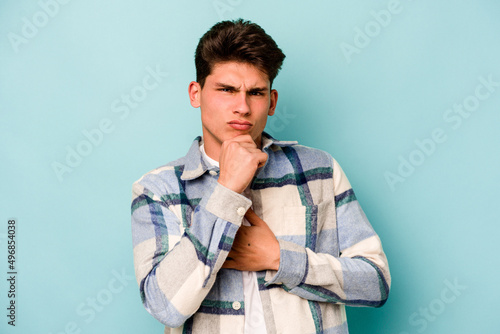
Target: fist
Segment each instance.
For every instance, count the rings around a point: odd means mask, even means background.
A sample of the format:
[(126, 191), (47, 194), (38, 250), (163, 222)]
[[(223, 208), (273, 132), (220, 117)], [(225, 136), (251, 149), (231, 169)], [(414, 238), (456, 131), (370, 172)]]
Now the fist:
[(238, 193), (242, 193), (248, 186), (254, 177), (256, 170), (264, 165), (268, 158), (267, 154), (261, 151), (254, 142), (250, 135), (241, 135), (225, 141), (222, 143), (219, 160), (220, 170), (220, 175), (218, 181), (220, 184)]

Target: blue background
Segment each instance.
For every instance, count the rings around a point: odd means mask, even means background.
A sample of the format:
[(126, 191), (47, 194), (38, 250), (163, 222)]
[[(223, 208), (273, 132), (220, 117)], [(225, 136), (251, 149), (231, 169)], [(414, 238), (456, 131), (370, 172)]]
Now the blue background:
[[(262, 25), (288, 56), (274, 86), (280, 93), (276, 116), (270, 117), (267, 130), (276, 138), (293, 140), (329, 151), (344, 168), (366, 213), (381, 238), (390, 263), (393, 282), (389, 300), (382, 309), (348, 308), (350, 333), (498, 333), (499, 300), (497, 243), (500, 230), (498, 215), (499, 157), (500, 83), (500, 4), (496, 1), (266, 1), (262, 0), (178, 1), (68, 1), (0, 1), (0, 150), (1, 162), (0, 224), (1, 269), (0, 289), (1, 333), (154, 333), (162, 333), (163, 327), (143, 309), (134, 276), (130, 224), (131, 183), (149, 170), (184, 155), (201, 128), (198, 109), (191, 108), (187, 94), (188, 83), (195, 78), (193, 55), (199, 37), (217, 21), (242, 17)], [(7, 220), (17, 219), (17, 327), (7, 326)], [(78, 148), (87, 155), (58, 177), (54, 164), (66, 164), (67, 153)], [(140, 88), (150, 69), (162, 72), (153, 90)], [(95, 134), (101, 122), (108, 122), (106, 133), (94, 137), (95, 144), (87, 146), (84, 130)], [(127, 111), (121, 95), (134, 93), (139, 101)], [(469, 102), (470, 116), (464, 117), (448, 109)], [(439, 142), (430, 142), (434, 130), (441, 131)], [(497, 82), (487, 87), (480, 80)], [(474, 97), (480, 85), (481, 100)], [(426, 143), (425, 152), (416, 143)]]

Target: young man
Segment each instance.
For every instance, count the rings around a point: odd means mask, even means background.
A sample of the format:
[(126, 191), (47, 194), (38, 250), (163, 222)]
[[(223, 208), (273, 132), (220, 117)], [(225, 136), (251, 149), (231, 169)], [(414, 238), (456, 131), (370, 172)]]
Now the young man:
[(201, 110), (202, 130), (203, 137), (196, 138), (186, 156), (148, 173), (133, 185), (132, 224), (135, 269), (143, 304), (148, 312), (165, 325), (165, 333), (348, 333), (344, 305), (380, 307), (384, 304), (389, 293), (390, 279), (388, 264), (379, 239), (366, 218), (345, 175), (335, 160), (327, 153), (290, 142), (278, 141), (264, 132), (267, 117), (274, 114), (279, 94), (271, 87), (285, 57), (272, 38), (257, 25), (243, 20), (219, 22), (200, 39), (195, 56), (198, 81), (189, 84), (189, 96), (192, 106)]

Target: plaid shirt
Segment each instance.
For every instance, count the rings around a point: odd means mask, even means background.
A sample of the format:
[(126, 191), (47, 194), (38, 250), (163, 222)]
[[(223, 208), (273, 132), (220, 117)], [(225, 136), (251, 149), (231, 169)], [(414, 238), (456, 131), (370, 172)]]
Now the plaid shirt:
[(387, 261), (379, 238), (366, 218), (344, 173), (336, 161), (325, 152), (299, 145), (295, 142), (278, 141), (263, 132), (262, 150), (269, 155), (265, 166), (259, 169), (250, 186), (249, 198), (229, 190), (217, 182), (219, 169), (208, 165), (203, 159), (199, 148), (202, 138), (197, 137), (186, 156), (147, 173), (133, 185), (132, 213), (132, 229), (135, 272), (143, 304), (148, 312), (165, 325), (165, 333), (244, 333), (244, 319), (245, 311), (242, 276), (238, 270), (221, 269), (245, 213), (250, 206), (267, 223), (278, 239), (280, 247), (280, 263), (278, 271), (270, 270), (257, 272), (258, 285), (268, 333), (348, 333), (345, 309), (344, 305), (380, 307), (387, 301), (390, 285), (390, 275)]

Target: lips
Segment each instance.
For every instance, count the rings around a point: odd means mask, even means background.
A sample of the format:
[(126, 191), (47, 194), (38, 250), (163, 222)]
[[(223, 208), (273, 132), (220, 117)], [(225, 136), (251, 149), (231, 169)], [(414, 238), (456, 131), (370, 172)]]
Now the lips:
[(252, 123), (248, 122), (249, 121), (237, 120), (233, 120), (227, 123), (227, 124), (233, 128), (237, 130), (248, 130), (252, 127)]

